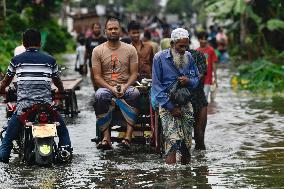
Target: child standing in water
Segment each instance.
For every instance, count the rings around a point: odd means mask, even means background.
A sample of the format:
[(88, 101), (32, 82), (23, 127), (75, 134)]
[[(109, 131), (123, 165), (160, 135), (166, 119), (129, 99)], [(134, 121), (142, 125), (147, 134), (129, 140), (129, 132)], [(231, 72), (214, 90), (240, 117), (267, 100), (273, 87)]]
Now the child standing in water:
[(204, 90), (207, 102), (210, 94), (210, 98), (211, 102), (214, 102), (215, 98), (216, 89), (218, 85), (217, 84), (217, 76), (216, 71), (217, 69), (216, 64), (218, 61), (218, 59), (213, 48), (208, 44), (208, 34), (205, 32), (202, 32), (198, 33), (198, 40), (200, 44), (200, 46), (197, 50), (203, 53), (204, 53), (205, 57), (206, 57), (207, 69), (207, 73), (205, 77), (204, 84)]

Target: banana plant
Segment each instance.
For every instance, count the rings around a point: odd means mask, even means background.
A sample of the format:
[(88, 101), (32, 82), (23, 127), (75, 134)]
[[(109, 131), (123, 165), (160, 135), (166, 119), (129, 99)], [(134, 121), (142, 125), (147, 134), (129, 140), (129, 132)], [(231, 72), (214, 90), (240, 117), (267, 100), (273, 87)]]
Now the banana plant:
[[(233, 31), (232, 33), (235, 35), (239, 35), (237, 43), (240, 43), (241, 47), (245, 47), (245, 49), (248, 49), (248, 53), (253, 49), (258, 49), (250, 54), (253, 54), (257, 57), (263, 55), (267, 49), (271, 49), (270, 45), (267, 40), (267, 36), (269, 32), (280, 32), (280, 34), (284, 35), (284, 20), (283, 22), (284, 14), (283, 15), (284, 7), (284, 3), (280, 0), (268, 0), (264, 1), (248, 0), (206, 0), (205, 2), (206, 12), (213, 14), (215, 18), (221, 21), (227, 20), (231, 21), (231, 25), (229, 26)], [(194, 0), (196, 2), (201, 4), (200, 0)]]

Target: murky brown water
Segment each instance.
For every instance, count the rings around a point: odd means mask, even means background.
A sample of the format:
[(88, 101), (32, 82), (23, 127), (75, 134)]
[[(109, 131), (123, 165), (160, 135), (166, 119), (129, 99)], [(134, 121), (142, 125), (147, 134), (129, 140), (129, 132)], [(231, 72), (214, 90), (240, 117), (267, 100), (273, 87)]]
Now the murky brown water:
[[(0, 163), (0, 188), (120, 188), (228, 188), (284, 188), (284, 101), (280, 98), (264, 99), (253, 97), (243, 92), (231, 91), (229, 79), (230, 74), (228, 70), (219, 70), (220, 79), (218, 92), (215, 104), (210, 104), (206, 138), (207, 150), (203, 152), (192, 151), (191, 163), (186, 166), (166, 166), (160, 156), (146, 146), (135, 146), (129, 153), (115, 146), (114, 151), (102, 152), (97, 150), (94, 143), (89, 142), (95, 135), (95, 115), (92, 108), (93, 95), (89, 80), (84, 81), (80, 91), (76, 92), (81, 113), (78, 118), (68, 121), (68, 126), (74, 149), (74, 158), (72, 164), (61, 166), (57, 165), (51, 168), (42, 168), (35, 166), (29, 167), (18, 162), (17, 156), (13, 155), (10, 164)], [(5, 123), (4, 112), (5, 108), (3, 104), (0, 104), (0, 126)], [(73, 78), (78, 76), (72, 73), (73, 69), (71, 64), (66, 76)]]

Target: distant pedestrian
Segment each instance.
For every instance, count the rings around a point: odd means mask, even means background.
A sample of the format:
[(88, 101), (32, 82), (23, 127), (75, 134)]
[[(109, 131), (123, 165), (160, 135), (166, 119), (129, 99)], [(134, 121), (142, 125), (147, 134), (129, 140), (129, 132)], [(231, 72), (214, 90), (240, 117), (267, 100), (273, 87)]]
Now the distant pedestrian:
[(155, 54), (159, 51), (159, 47), (158, 43), (155, 42), (151, 40), (151, 35), (150, 31), (146, 30), (145, 29), (144, 34), (143, 42), (151, 44), (151, 45), (153, 49), (153, 54)]
[(125, 42), (123, 43), (131, 44), (131, 41), (132, 43), (130, 36), (129, 38), (128, 33), (124, 27), (121, 27), (121, 32), (120, 41)]
[(214, 89), (216, 90), (217, 85), (218, 87), (217, 78), (217, 67), (216, 63), (218, 62), (218, 59), (213, 48), (208, 43), (208, 34), (205, 32), (199, 32), (198, 35), (198, 39), (200, 43), (200, 47), (197, 50), (203, 53), (204, 53), (206, 59), (207, 67), (207, 73), (205, 77), (204, 84), (204, 91), (208, 102), (209, 95), (212, 102), (214, 101), (215, 93), (213, 92), (217, 92), (212, 89)]
[(134, 46), (137, 52), (138, 56), (138, 81), (140, 81), (144, 78), (152, 79), (150, 78), (152, 78), (151, 73), (152, 75), (152, 63), (154, 55), (152, 46), (148, 43), (142, 42), (142, 40), (140, 38), (140, 25), (139, 23), (135, 21), (131, 21), (128, 25), (128, 32), (132, 42), (131, 44)]
[(217, 42), (216, 38), (217, 32), (214, 25), (210, 25), (209, 30), (210, 30), (208, 40), (209, 44), (215, 49), (217, 49)]
[(220, 63), (224, 63), (228, 62), (229, 58), (229, 55), (227, 51), (228, 45), (228, 38), (224, 32), (222, 27), (218, 27), (218, 32), (216, 36), (217, 48), (219, 56), (219, 61)]
[(84, 60), (85, 56), (85, 50), (86, 52), (85, 43), (85, 38), (79, 38), (78, 40), (79, 44), (76, 49), (76, 58), (75, 67), (75, 71), (78, 71), (81, 75), (85, 75), (86, 73), (87, 66)]
[(85, 58), (85, 62), (89, 62), (88, 63), (90, 70), (90, 75), (91, 79), (94, 89), (96, 88), (93, 74), (92, 65), (92, 52), (94, 48), (103, 43), (107, 41), (107, 40), (101, 33), (101, 27), (100, 23), (97, 22), (92, 25), (92, 34), (91, 36), (87, 38), (86, 43), (86, 49)]
[(160, 46), (161, 50), (163, 50), (167, 49), (171, 47), (171, 41), (170, 34), (171, 36), (170, 30), (171, 32), (169, 25), (168, 25), (164, 28), (163, 29), (163, 37), (160, 42)]

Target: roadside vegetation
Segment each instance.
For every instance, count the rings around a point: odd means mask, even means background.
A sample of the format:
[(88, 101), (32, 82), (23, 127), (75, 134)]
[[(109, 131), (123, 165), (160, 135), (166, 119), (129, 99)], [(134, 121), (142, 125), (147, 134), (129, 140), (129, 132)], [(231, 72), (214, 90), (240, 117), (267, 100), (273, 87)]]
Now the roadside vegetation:
[(36, 3), (36, 1), (29, 1), (6, 1), (6, 12), (5, 16), (1, 18), (0, 23), (0, 58), (1, 62), (0, 65), (0, 69), (5, 72), (10, 60), (13, 56), (14, 48), (21, 44), (22, 32), (26, 29), (31, 27), (37, 29), (41, 32), (42, 38), (42, 50), (54, 55), (65, 52), (73, 48), (75, 43), (71, 35), (67, 32), (66, 28), (59, 26), (56, 17), (56, 11), (57, 13), (60, 6), (61, 0), (55, 1), (40, 1), (40, 3)]
[(284, 47), (282, 43), (284, 40), (284, 5), (282, 0), (268, 0), (264, 1), (248, 0), (233, 0), (229, 1), (225, 0), (208, 0), (204, 1), (198, 0), (194, 0), (195, 4), (203, 4), (207, 13), (213, 13), (214, 17), (220, 23), (224, 23), (230, 38), (230, 47), (229, 52), (232, 58), (232, 60), (238, 68), (238, 74), (232, 78), (232, 82), (238, 85), (240, 89), (251, 90), (255, 92), (265, 91), (278, 92), (284, 91)]

